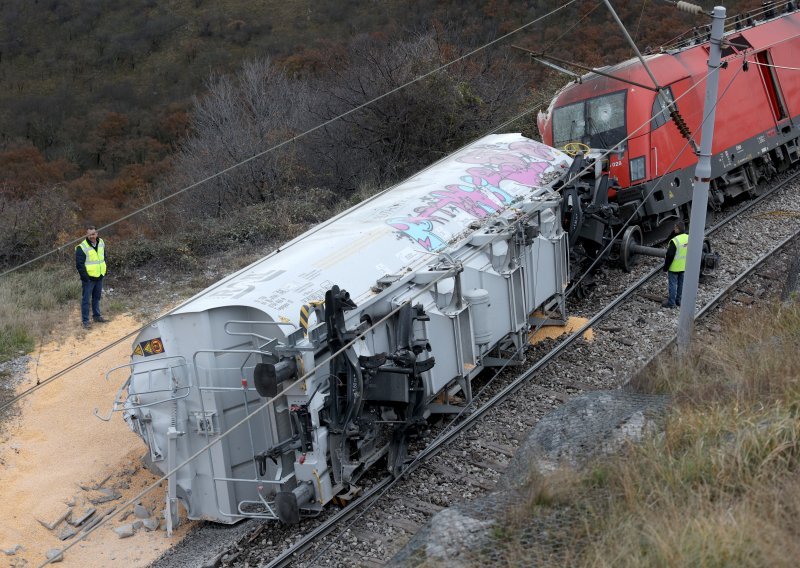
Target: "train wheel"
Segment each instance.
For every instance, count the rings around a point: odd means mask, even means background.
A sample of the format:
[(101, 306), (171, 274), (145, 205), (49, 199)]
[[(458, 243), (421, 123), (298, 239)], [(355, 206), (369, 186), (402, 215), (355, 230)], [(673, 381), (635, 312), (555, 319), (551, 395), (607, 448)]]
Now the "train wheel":
[(637, 225), (631, 225), (624, 231), (620, 246), (620, 259), (625, 272), (630, 272), (636, 264), (637, 260), (636, 254), (633, 250), (633, 246), (642, 244), (642, 235), (641, 228)]

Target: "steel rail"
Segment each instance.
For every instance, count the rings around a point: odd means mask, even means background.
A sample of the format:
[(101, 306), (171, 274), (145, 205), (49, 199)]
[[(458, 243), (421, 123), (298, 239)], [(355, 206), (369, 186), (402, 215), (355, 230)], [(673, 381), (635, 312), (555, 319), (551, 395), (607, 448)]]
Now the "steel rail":
[[(264, 568), (280, 568), (288, 565), (293, 557), (309, 549), (316, 540), (330, 533), (342, 522), (347, 520), (354, 515), (363, 507), (378, 499), (382, 490), (386, 489), (405, 475), (410, 474), (430, 458), (436, 455), (460, 434), (474, 426), (483, 415), (521, 388), (525, 382), (591, 328), (599, 323), (612, 311), (636, 292), (662, 270), (657, 265), (613, 300), (577, 330), (572, 333), (489, 400), (456, 425), (449, 425), (448, 430), (442, 433), (430, 444), (416, 455), (412, 463), (407, 466), (397, 478), (388, 476), (380, 480), (363, 495), (309, 533), (291, 547), (267, 564)], [(766, 191), (706, 230), (704, 235), (709, 236), (771, 196), (800, 175), (798, 171)], [(695, 314), (696, 318), (702, 316), (737, 284), (774, 253), (800, 234), (800, 228), (794, 234), (786, 238), (778, 245), (757, 259), (756, 263), (730, 283)], [(663, 347), (641, 367), (644, 368), (675, 342), (675, 335), (669, 343)]]
[[(767, 252), (763, 254), (749, 267), (730, 282), (725, 288), (721, 290), (695, 313), (695, 319), (705, 316), (709, 311), (715, 307), (741, 282), (747, 278), (759, 267), (767, 260), (793, 240), (800, 237), (800, 227), (795, 232), (784, 239)], [(655, 360), (674, 345), (678, 335), (674, 333), (669, 342), (668, 342), (653, 354), (642, 366), (639, 373), (650, 366)], [(624, 384), (628, 384), (632, 377)]]
[(309, 548), (315, 540), (328, 534), (334, 530), (341, 522), (345, 521), (358, 512), (362, 506), (363, 506), (374, 497), (380, 497), (379, 492), (392, 483), (393, 479), (390, 475), (379, 481), (364, 494), (302, 538), (290, 548), (286, 550), (264, 567), (267, 568), (274, 568), (288, 566), (293, 556), (303, 552)]
[(369, 493), (351, 503), (347, 508), (328, 520), (264, 567), (266, 568), (279, 568), (288, 565), (292, 557), (307, 550), (316, 539), (333, 531), (338, 524), (351, 516), (371, 498), (378, 490), (388, 486), (414, 471), (428, 459), (436, 455), (465, 430), (475, 425), (478, 419), (500, 402), (515, 392), (535, 373), (549, 362), (593, 325), (594, 325), (648, 281), (655, 273), (657, 269), (643, 277), (610, 303), (578, 330), (565, 339), (501, 391), (455, 426), (450, 425), (449, 430), (441, 434), (430, 444), (416, 455), (413, 462), (403, 470), (400, 476), (396, 478), (386, 477), (378, 483), (379, 487), (371, 488)]
[(643, 277), (609, 304), (578, 330), (565, 339), (505, 388), (455, 426), (450, 425), (449, 430), (441, 434), (430, 444), (416, 455), (412, 463), (403, 470), (399, 477), (395, 478), (388, 477), (383, 479), (366, 494), (354, 501), (342, 511), (336, 514), (269, 563), (264, 568), (278, 568), (288, 565), (292, 557), (308, 549), (314, 540), (331, 532), (338, 524), (351, 516), (380, 490), (386, 487), (415, 470), (429, 458), (434, 456), (463, 431), (475, 425), (476, 421), (497, 404), (514, 392), (532, 375), (570, 345), (590, 327), (595, 324), (648, 281), (655, 274), (655, 270)]
[(695, 315), (696, 319), (707, 314), (706, 313), (721, 302), (723, 298), (727, 295), (741, 282), (747, 278), (768, 259), (790, 242), (800, 236), (800, 227), (793, 233), (785, 238), (771, 249), (757, 258), (754, 263), (730, 282), (725, 288), (721, 290), (699, 310)]

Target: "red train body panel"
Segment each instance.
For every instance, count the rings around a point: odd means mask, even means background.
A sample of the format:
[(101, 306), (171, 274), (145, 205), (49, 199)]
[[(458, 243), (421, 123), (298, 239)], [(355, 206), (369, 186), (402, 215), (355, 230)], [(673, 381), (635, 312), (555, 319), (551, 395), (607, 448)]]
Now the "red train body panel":
[[(645, 57), (664, 94), (672, 99), (679, 115), (674, 121), (667, 112), (658, 114), (664, 107), (644, 66), (636, 59), (598, 70), (615, 78), (590, 73), (564, 87), (553, 100), (548, 111), (539, 115), (539, 128), (545, 143), (560, 149), (570, 142), (580, 142), (594, 149), (612, 150), (603, 169), (614, 182), (609, 185), (608, 199), (621, 223), (630, 218), (642, 227), (648, 241), (660, 241), (669, 220), (687, 216), (699, 144), (703, 109), (709, 44), (706, 38), (691, 44)], [(798, 161), (798, 136), (800, 132), (800, 71), (794, 70), (800, 65), (800, 10), (786, 13), (765, 13), (766, 19), (726, 33), (723, 49), (723, 68), (719, 70), (719, 90), (712, 158), (712, 205), (717, 206), (729, 198), (745, 192), (756, 193), (760, 181)], [(692, 147), (678, 125), (682, 117), (685, 133), (692, 136), (697, 146)], [(602, 245), (598, 231), (583, 236)]]

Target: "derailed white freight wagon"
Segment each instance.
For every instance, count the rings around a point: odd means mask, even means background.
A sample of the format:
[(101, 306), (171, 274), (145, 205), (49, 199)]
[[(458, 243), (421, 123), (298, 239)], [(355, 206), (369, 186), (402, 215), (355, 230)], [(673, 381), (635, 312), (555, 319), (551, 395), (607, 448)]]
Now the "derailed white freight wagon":
[(115, 370), (130, 372), (115, 406), (148, 445), (147, 462), (156, 473), (166, 473), (215, 440), (222, 439), (170, 476), (167, 497), (168, 528), (177, 520), (177, 499), (183, 503), (190, 518), (232, 523), (245, 517), (275, 518), (289, 523), (318, 512), (335, 497), (350, 498), (361, 475), (386, 455), (391, 472), (402, 469), (407, 439), (431, 414), (459, 410), (450, 397), (460, 392), (458, 402), (471, 400), (471, 381), (484, 367), (501, 365), (520, 354), (537, 309), (563, 314), (563, 294), (568, 281), (568, 243), (561, 225), (559, 194), (553, 190), (572, 162), (567, 155), (517, 134), (489, 135), (402, 183), (316, 227), (261, 260), (210, 287), (138, 335), (130, 364)]

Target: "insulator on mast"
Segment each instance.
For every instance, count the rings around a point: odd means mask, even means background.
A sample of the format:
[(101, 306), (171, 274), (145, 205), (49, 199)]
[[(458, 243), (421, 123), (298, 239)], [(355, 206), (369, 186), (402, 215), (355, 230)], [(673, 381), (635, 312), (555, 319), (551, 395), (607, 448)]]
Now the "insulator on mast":
[(680, 10), (694, 15), (698, 15), (703, 13), (702, 7), (693, 3), (684, 1), (678, 1), (676, 5), (678, 10)]
[(670, 105), (669, 112), (671, 118), (681, 134), (685, 139), (691, 141), (692, 139), (692, 135), (690, 130), (688, 126), (682, 116), (674, 105)]

